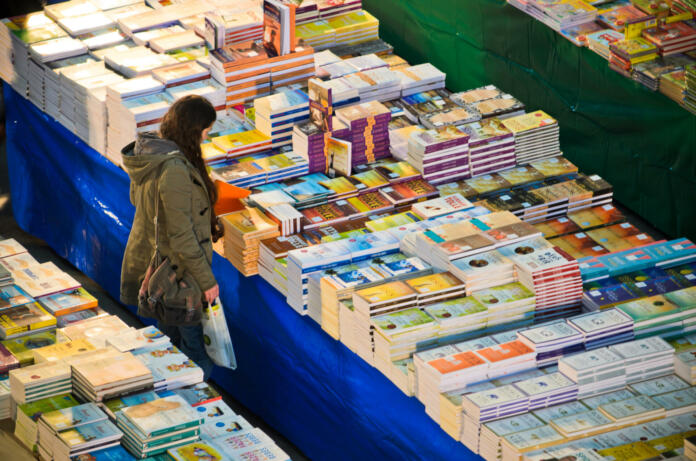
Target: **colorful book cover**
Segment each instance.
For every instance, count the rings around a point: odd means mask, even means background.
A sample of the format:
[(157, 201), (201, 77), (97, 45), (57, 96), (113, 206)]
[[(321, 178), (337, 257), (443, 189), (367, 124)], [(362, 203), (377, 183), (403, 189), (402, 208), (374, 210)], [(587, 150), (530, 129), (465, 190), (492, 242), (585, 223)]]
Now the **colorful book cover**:
[(358, 297), (362, 298), (371, 304), (379, 304), (408, 297), (415, 296), (415, 292), (410, 286), (403, 282), (399, 281), (395, 281), (384, 284), (356, 291), (355, 293)]
[(107, 441), (121, 438), (122, 432), (110, 421), (98, 421), (100, 422), (91, 423), (63, 431), (58, 433), (58, 438), (72, 450), (78, 448), (82, 445), (99, 440)]
[(444, 358), (437, 358), (426, 363), (431, 366), (439, 373), (443, 375), (486, 364), (484, 360), (473, 352), (469, 351), (464, 352), (460, 352)]
[(578, 172), (578, 168), (564, 157), (558, 156), (532, 162), (528, 165), (543, 174), (547, 178), (566, 175)]
[(69, 408), (66, 408), (43, 414), (42, 417), (45, 422), (56, 431), (61, 431), (76, 426), (98, 421), (105, 420), (106, 416), (97, 404), (91, 402)]
[(482, 290), (476, 291), (472, 296), (488, 309), (509, 303), (527, 300), (531, 302), (534, 298), (534, 294), (522, 284), (518, 282), (514, 282)]
[(55, 331), (48, 331), (44, 332), (40, 332), (21, 337), (2, 341), (2, 343), (23, 365), (32, 363), (34, 360), (33, 350), (39, 348), (55, 344), (56, 340), (56, 335)]
[(401, 333), (412, 330), (425, 325), (435, 325), (434, 319), (429, 316), (419, 308), (411, 308), (396, 312), (390, 313), (375, 317), (372, 320), (376, 326), (380, 329), (385, 336), (389, 337), (393, 337)]
[(392, 207), (391, 202), (378, 192), (372, 192), (347, 199), (347, 202), (351, 204), (359, 213), (369, 213), (390, 208)]
[(214, 444), (201, 441), (187, 444), (183, 446), (172, 448), (167, 451), (167, 454), (177, 461), (194, 461), (198, 460), (205, 461), (224, 461), (229, 458)]
[(98, 303), (97, 299), (88, 292), (82, 286), (80, 288), (43, 297), (38, 300), (40, 304), (55, 316), (65, 315), (69, 313), (92, 308), (97, 307)]
[(420, 295), (425, 295), (433, 293), (437, 293), (443, 291), (449, 291), (460, 286), (463, 290), (463, 283), (449, 272), (443, 272), (405, 280), (407, 284)]
[(539, 223), (533, 225), (546, 239), (550, 239), (554, 237), (575, 233), (576, 233), (582, 229), (580, 227), (567, 217), (562, 217)]
[(486, 318), (484, 314), (487, 312), (487, 308), (473, 297), (464, 297), (442, 302), (424, 307), (425, 311), (439, 322), (451, 320), (462, 320), (463, 317), (472, 316), (480, 316), (480, 322), (485, 322)]
[(15, 285), (8, 285), (0, 287), (0, 311), (22, 305), (29, 303), (33, 303), (35, 300), (28, 295), (19, 287)]
[(583, 229), (589, 229), (597, 227), (606, 226), (619, 222), (624, 221), (625, 217), (623, 215), (617, 208), (612, 205), (602, 205), (604, 206), (595, 207), (570, 213), (569, 213), (567, 217)]
[(23, 404), (18, 406), (18, 411), (22, 411), (25, 415), (34, 421), (37, 421), (42, 414), (47, 413), (61, 409), (73, 407), (79, 405), (79, 404), (71, 394), (65, 394), (39, 400), (34, 402)]
[(636, 325), (654, 318), (663, 316), (670, 313), (675, 313), (679, 311), (679, 307), (671, 302), (662, 295), (657, 295), (622, 304), (618, 306), (621, 311), (631, 317)]
[(52, 326), (56, 324), (55, 318), (43, 309), (37, 302), (18, 306), (12, 309), (6, 310), (0, 314), (0, 328), (6, 337), (26, 331), (39, 329)]

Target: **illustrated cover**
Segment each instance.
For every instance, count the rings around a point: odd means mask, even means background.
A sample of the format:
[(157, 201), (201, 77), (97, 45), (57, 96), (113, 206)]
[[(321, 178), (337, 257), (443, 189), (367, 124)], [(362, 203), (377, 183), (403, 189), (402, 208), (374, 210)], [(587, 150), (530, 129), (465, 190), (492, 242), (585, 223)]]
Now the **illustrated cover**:
[(90, 402), (84, 404), (69, 408), (62, 409), (43, 414), (42, 417), (45, 422), (56, 431), (62, 431), (69, 428), (99, 421), (106, 420), (106, 416), (97, 404)]
[(393, 338), (399, 334), (419, 328), (428, 325), (435, 325), (434, 319), (418, 308), (411, 308), (374, 317), (371, 319), (374, 323), (382, 332), (388, 338)]
[(82, 286), (80, 288), (43, 297), (38, 300), (41, 305), (54, 315), (57, 316), (92, 308), (97, 307), (98, 303), (97, 299), (88, 292)]
[(534, 161), (530, 163), (529, 166), (542, 173), (545, 177), (550, 178), (550, 177), (566, 175), (578, 172), (578, 168), (565, 158), (560, 156)]
[(454, 353), (453, 355), (428, 361), (427, 364), (434, 368), (438, 373), (443, 375), (487, 364), (484, 360), (473, 352), (470, 351)]
[(377, 192), (371, 192), (359, 196), (347, 199), (347, 202), (351, 204), (359, 213), (369, 213), (390, 208), (393, 206), (390, 201), (381, 194)]
[(443, 291), (448, 291), (458, 287), (464, 288), (461, 281), (449, 272), (443, 272), (405, 280), (407, 284), (420, 295), (424, 295), (436, 293)]
[(472, 296), (488, 309), (509, 303), (526, 300), (533, 301), (535, 295), (532, 292), (519, 282), (513, 282), (507, 284), (481, 290), (475, 292)]
[(554, 237), (575, 233), (576, 233), (582, 229), (580, 227), (567, 217), (560, 217), (552, 220), (538, 223), (532, 225), (547, 239), (551, 239)]
[(385, 303), (403, 298), (414, 297), (416, 293), (410, 286), (403, 282), (399, 281), (388, 282), (388, 283), (356, 291), (355, 294), (365, 300), (370, 304), (380, 304)]
[(15, 285), (6, 285), (0, 287), (0, 311), (12, 308), (18, 306), (34, 302), (34, 299), (27, 295), (22, 289)]
[(445, 301), (423, 307), (427, 313), (440, 323), (446, 322), (450, 320), (462, 320), (463, 317), (474, 316), (481, 322), (485, 324), (487, 308), (472, 296)]
[(583, 229), (591, 229), (595, 227), (605, 227), (625, 220), (624, 216), (617, 208), (609, 204), (573, 212), (568, 214), (568, 218), (571, 220)]
[(101, 421), (75, 427), (58, 433), (58, 438), (72, 450), (78, 449), (81, 446), (87, 444), (93, 444), (97, 441), (104, 441), (104, 442), (121, 438), (123, 434), (111, 421)]
[(55, 344), (56, 340), (56, 335), (55, 331), (47, 331), (45, 332), (40, 332), (17, 338), (10, 339), (2, 341), (2, 343), (23, 365), (30, 364), (34, 361), (33, 350), (39, 348)]
[(142, 433), (148, 437), (153, 437), (169, 433), (181, 429), (200, 425), (200, 420), (195, 410), (180, 396), (174, 395), (126, 408), (122, 410), (122, 414), (136, 426)]
[(3, 311), (0, 315), (0, 328), (5, 337), (27, 331), (53, 326), (56, 322), (55, 318), (43, 309), (38, 303), (34, 302)]

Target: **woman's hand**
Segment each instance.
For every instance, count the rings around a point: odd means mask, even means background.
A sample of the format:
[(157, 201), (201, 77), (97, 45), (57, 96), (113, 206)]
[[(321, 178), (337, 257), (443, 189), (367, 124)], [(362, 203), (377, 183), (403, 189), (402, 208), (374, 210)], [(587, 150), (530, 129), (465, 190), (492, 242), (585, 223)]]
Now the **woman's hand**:
[(207, 302), (212, 306), (215, 300), (219, 295), (219, 286), (217, 283), (215, 286), (206, 291), (205, 291), (204, 295)]

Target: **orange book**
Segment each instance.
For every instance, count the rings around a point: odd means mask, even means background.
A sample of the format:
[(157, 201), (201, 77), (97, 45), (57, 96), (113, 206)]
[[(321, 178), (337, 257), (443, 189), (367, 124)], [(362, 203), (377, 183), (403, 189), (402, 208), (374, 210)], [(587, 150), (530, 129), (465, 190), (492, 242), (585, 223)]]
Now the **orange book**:
[(471, 351), (467, 351), (448, 357), (436, 359), (429, 362), (427, 362), (441, 374), (446, 374), (485, 364), (485, 361)]
[(518, 340), (515, 340), (510, 342), (486, 348), (477, 351), (475, 352), (489, 362), (494, 363), (517, 357), (534, 352), (534, 350)]
[(218, 180), (214, 181), (218, 191), (218, 199), (214, 207), (214, 211), (216, 215), (220, 215), (244, 209), (244, 204), (239, 200), (250, 196), (250, 191)]

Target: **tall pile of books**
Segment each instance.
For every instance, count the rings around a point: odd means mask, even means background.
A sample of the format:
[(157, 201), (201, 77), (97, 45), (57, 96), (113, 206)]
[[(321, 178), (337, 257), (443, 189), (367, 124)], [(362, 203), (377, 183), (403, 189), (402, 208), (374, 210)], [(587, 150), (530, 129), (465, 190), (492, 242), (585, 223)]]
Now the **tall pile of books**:
[(62, 362), (46, 362), (24, 367), (20, 369), (11, 370), (10, 375), (10, 385), (12, 393), (12, 397), (17, 403), (22, 404), (39, 400), (71, 392), (72, 388), (70, 367)]
[(696, 114), (696, 64), (692, 64), (686, 67), (685, 75), (686, 89), (686, 97), (684, 101), (687, 108)]
[(225, 231), (224, 241), (225, 257), (243, 274), (247, 276), (258, 273), (258, 255), (259, 241), (279, 236), (278, 226), (258, 209), (247, 207), (246, 209), (225, 215), (222, 220)]

